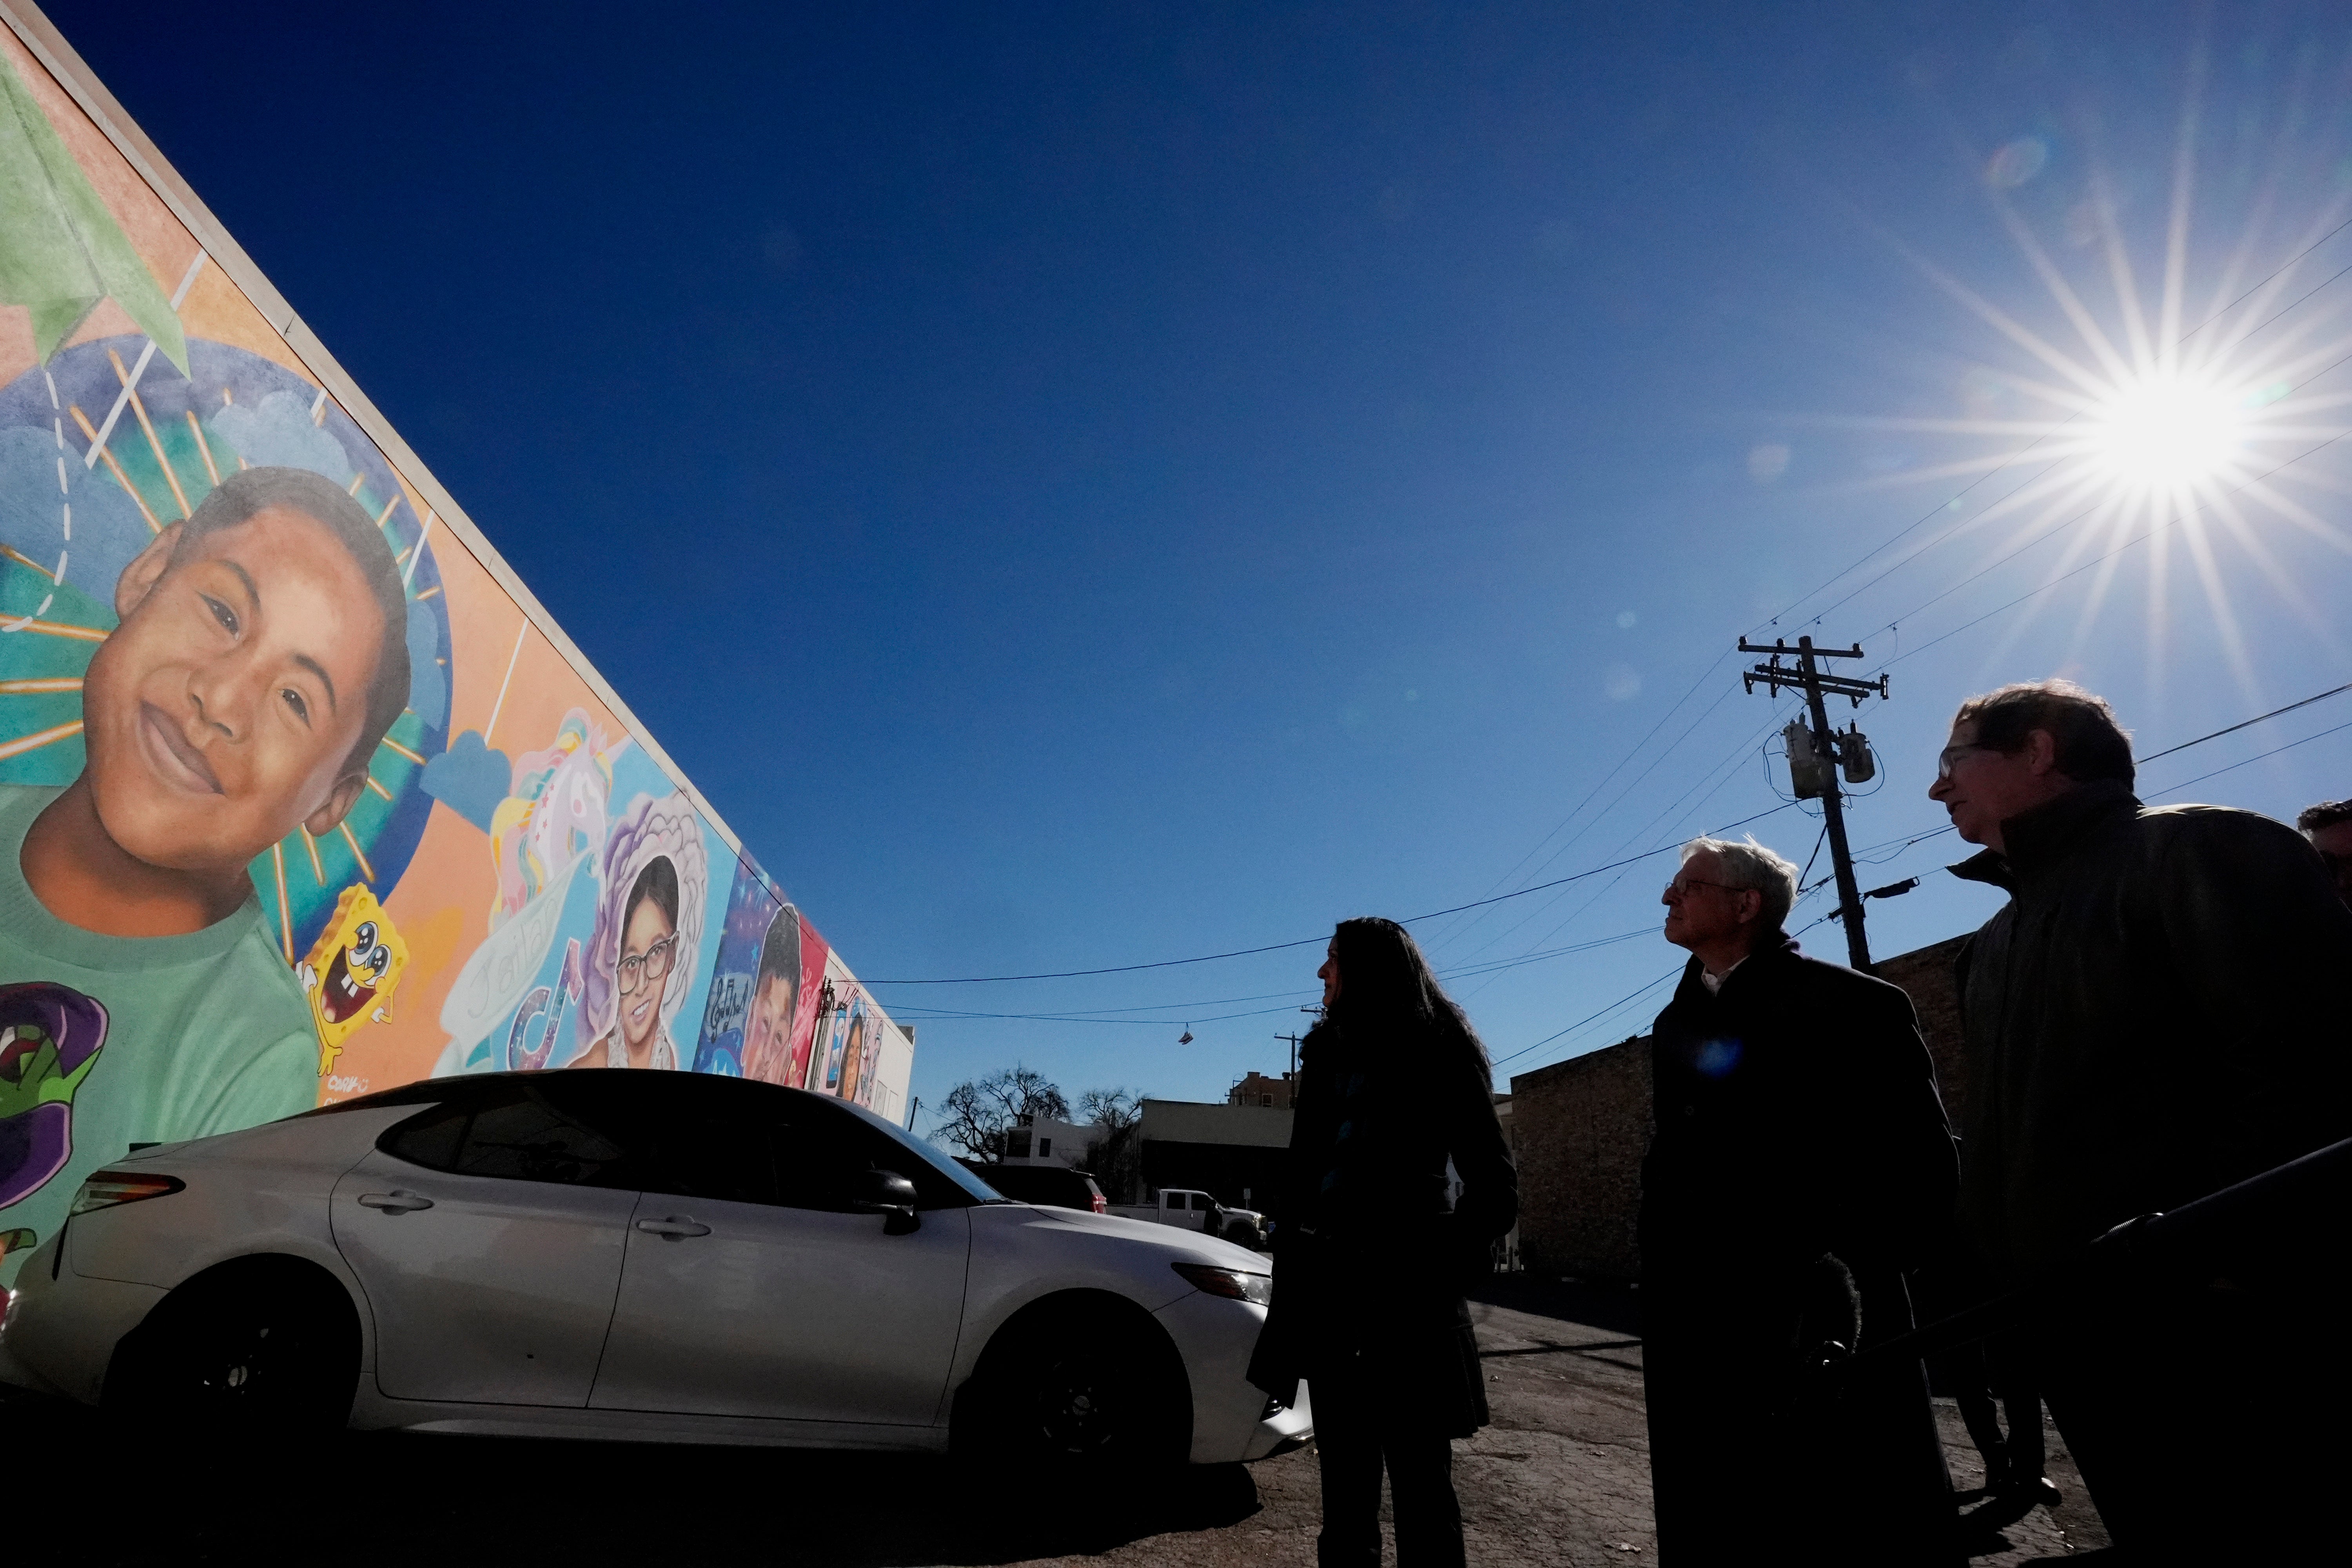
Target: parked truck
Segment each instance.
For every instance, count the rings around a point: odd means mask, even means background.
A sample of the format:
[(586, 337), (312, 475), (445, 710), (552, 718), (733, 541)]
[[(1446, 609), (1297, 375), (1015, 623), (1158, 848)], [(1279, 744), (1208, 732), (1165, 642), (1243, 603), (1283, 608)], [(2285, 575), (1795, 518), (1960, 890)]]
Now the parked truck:
[(1186, 1189), (1160, 1189), (1153, 1201), (1137, 1205), (1109, 1205), (1108, 1214), (1202, 1232), (1255, 1248), (1262, 1246), (1270, 1228), (1264, 1215), (1256, 1211), (1221, 1205), (1207, 1192)]

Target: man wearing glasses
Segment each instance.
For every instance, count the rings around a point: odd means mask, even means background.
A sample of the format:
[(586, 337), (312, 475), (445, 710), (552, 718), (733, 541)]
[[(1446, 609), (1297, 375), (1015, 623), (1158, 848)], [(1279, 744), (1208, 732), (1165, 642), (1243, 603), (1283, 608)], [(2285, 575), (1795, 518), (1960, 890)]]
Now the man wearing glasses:
[(1693, 954), (1652, 1036), (1655, 1131), (1644, 1165), (1640, 1218), (1646, 1397), (1661, 1560), (1670, 1565), (1758, 1563), (1774, 1544), (1801, 1539), (1816, 1560), (1878, 1564), (1958, 1563), (1948, 1479), (1918, 1363), (1857, 1384), (1836, 1404), (1806, 1403), (1801, 1369), (1832, 1341), (1848, 1352), (1913, 1326), (1904, 1278), (1949, 1220), (1958, 1165), (1929, 1058), (1905, 993), (1868, 975), (1802, 956), (1783, 926), (1797, 890), (1797, 867), (1762, 846), (1702, 838), (1686, 845), (1679, 871), (1664, 890), (1665, 938)]
[[(2352, 965), (2352, 920), (2309, 846), (2284, 825), (2252, 813), (2203, 805), (2147, 809), (2135, 798), (2132, 746), (2105, 701), (2069, 682), (2009, 685), (1960, 706), (1929, 792), (1979, 854), (1953, 870), (2011, 895), (1963, 951), (1958, 969), (1969, 1071), (1960, 1211), (1964, 1228), (1996, 1278), (2015, 1288), (2052, 1279), (2111, 1226), (2183, 1205), (2352, 1133), (2352, 1028), (2339, 997)], [(2347, 1392), (2343, 1337), (2322, 1307), (2344, 1280), (2341, 1231), (2334, 1225), (2275, 1228), (2231, 1258), (2142, 1258), (2128, 1276), (2054, 1298), (2023, 1330), (2051, 1408), (2115, 1542), (2139, 1562), (2281, 1562), (2342, 1484), (2343, 1423), (2307, 1419)]]
[(2317, 804), (2301, 812), (2295, 824), (2318, 853), (2323, 864), (2332, 878), (2339, 898), (2352, 907), (2352, 799)]

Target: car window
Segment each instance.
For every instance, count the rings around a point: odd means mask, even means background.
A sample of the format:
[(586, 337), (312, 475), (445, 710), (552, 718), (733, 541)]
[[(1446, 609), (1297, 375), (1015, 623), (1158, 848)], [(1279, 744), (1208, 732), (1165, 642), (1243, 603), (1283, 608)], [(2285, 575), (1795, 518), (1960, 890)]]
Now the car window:
[(795, 1114), (774, 1126), (778, 1201), (789, 1206), (832, 1210), (847, 1209), (854, 1196), (853, 1185), (858, 1173), (876, 1168), (878, 1150), (846, 1119), (826, 1113), (827, 1109), (813, 1101), (793, 1107)]
[(509, 1104), (484, 1107), (474, 1113), (457, 1153), (455, 1169), (461, 1174), (575, 1185), (635, 1186), (625, 1171), (628, 1163), (622, 1143), (576, 1115), (556, 1108), (546, 1095), (533, 1093)]
[(889, 1170), (908, 1178), (916, 1186), (919, 1208), (961, 1206), (972, 1201), (960, 1184), (943, 1180), (921, 1160), (840, 1106), (814, 1095), (707, 1075), (632, 1075), (635, 1109), (648, 1124), (649, 1155), (640, 1173), (644, 1190), (684, 1196), (835, 1212), (851, 1211), (861, 1194), (860, 1176), (875, 1169)]
[(656, 1141), (656, 1152), (645, 1176), (645, 1190), (685, 1196), (771, 1205), (781, 1202), (776, 1152), (782, 1140), (772, 1120), (738, 1110), (708, 1113), (687, 1121), (665, 1121)]
[(490, 1092), (437, 1104), (390, 1129), (378, 1142), (386, 1152), (427, 1168), (494, 1179), (634, 1189), (638, 1184), (642, 1147), (622, 1098), (550, 1079), (542, 1082), (505, 1082)]
[(947, 1208), (1002, 1201), (1002, 1196), (985, 1182), (964, 1171), (942, 1152), (866, 1108), (842, 1102), (819, 1100), (818, 1105), (849, 1119), (877, 1138), (880, 1146), (890, 1152), (877, 1158), (877, 1166), (897, 1171), (916, 1184), (920, 1208)]
[(386, 1152), (425, 1168), (441, 1171), (454, 1170), (472, 1107), (465, 1103), (441, 1103), (391, 1128), (379, 1139), (379, 1147)]
[(1195, 1211), (1205, 1211), (1213, 1207), (1211, 1199), (1206, 1194), (1193, 1193), (1191, 1199), (1191, 1208)]

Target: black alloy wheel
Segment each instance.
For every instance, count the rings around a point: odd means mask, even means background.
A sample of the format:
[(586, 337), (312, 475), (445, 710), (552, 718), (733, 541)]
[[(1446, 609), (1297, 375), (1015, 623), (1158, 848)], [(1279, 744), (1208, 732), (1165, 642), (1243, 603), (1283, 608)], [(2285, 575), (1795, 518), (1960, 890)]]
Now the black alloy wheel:
[(1080, 1310), (1052, 1313), (1016, 1327), (1013, 1335), (992, 1351), (958, 1406), (956, 1447), (984, 1469), (1108, 1477), (1157, 1458), (1181, 1458), (1189, 1440), (1189, 1394), (1183, 1369), (1158, 1326), (1139, 1310), (1132, 1321)]
[(1034, 1439), (1045, 1452), (1058, 1458), (1084, 1461), (1103, 1457), (1122, 1446), (1138, 1425), (1147, 1400), (1135, 1369), (1118, 1366), (1099, 1347), (1085, 1346), (1053, 1354), (1038, 1371), (1029, 1414)]
[(270, 1278), (275, 1271), (256, 1270), (247, 1277), (196, 1281), (175, 1291), (119, 1350), (106, 1385), (106, 1403), (117, 1408), (217, 1431), (251, 1436), (320, 1433), (338, 1429), (347, 1421), (356, 1384), (359, 1345), (355, 1314), (332, 1281)]

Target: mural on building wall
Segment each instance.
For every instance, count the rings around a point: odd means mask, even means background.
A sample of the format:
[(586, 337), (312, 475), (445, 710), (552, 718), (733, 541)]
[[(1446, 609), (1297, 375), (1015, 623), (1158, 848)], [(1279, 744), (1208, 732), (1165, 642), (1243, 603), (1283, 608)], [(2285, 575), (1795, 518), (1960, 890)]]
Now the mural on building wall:
[(434, 1074), (595, 1067), (686, 1068), (793, 1084), (902, 1114), (905, 1083), (877, 1083), (887, 1019), (773, 879), (739, 855), (340, 404), (16, 36), (0, 28), (0, 1276), (58, 1224), (80, 1177), (131, 1143), (208, 1135)]

